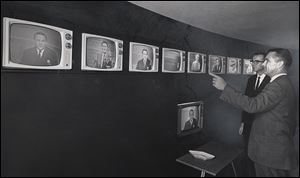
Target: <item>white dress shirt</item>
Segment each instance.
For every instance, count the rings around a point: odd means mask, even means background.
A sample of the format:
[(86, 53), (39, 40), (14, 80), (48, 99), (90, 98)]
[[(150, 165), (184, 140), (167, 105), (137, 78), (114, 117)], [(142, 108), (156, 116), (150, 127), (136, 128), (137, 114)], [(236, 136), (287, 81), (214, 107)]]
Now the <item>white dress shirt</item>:
[(281, 76), (286, 75), (288, 74), (286, 73), (282, 73), (275, 75), (271, 78), (270, 82), (274, 81), (275, 79)]
[[(254, 87), (257, 88), (259, 87), (261, 83), (264, 79), (266, 75), (267, 74), (260, 74), (262, 75), (257, 74), (256, 81), (255, 82), (255, 86), (257, 84), (259, 85)], [(257, 83), (257, 81), (260, 76), (259, 83)]]

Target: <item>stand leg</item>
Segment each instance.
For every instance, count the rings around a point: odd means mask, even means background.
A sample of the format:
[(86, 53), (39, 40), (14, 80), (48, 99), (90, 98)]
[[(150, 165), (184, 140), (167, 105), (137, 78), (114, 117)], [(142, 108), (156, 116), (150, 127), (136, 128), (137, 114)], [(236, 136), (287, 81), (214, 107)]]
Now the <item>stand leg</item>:
[(201, 177), (205, 177), (205, 171), (201, 171)]
[(237, 177), (236, 171), (233, 161), (231, 163), (235, 177)]

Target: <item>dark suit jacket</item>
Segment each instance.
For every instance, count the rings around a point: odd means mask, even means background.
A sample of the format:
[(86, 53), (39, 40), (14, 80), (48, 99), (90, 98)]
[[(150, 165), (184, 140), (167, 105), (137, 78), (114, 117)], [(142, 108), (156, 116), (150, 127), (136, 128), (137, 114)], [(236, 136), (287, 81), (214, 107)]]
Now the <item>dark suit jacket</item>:
[(212, 71), (213, 72), (220, 73), (222, 69), (222, 66), (220, 65), (214, 65)]
[(266, 85), (262, 92), (255, 97), (248, 97), (237, 91), (227, 84), (220, 97), (223, 100), (250, 113), (256, 113), (253, 123), (250, 135), (248, 149), (248, 154), (251, 160), (265, 166), (278, 169), (290, 170), (296, 166), (297, 161), (293, 141), (293, 137), (295, 133), (296, 123), (296, 117), (294, 117), (294, 113), (296, 104), (296, 98), (294, 90), (290, 81), (287, 76), (280, 76), (272, 82)]
[[(259, 87), (256, 91), (255, 88), (256, 79), (257, 75), (252, 75), (248, 80), (245, 93), (246, 96), (253, 97), (257, 96), (269, 82), (270, 81), (270, 77), (266, 75), (264, 79), (259, 86)], [(251, 125), (253, 121), (254, 114), (248, 113), (244, 111), (242, 113), (242, 122), (246, 125)]]
[(109, 69), (114, 67), (112, 61), (110, 60), (105, 60), (103, 63), (102, 69)]
[(22, 64), (37, 66), (52, 66), (57, 65), (59, 64), (59, 60), (56, 53), (52, 50), (51, 49), (46, 47), (41, 58), (40, 57), (37, 53), (37, 51), (35, 47), (33, 48), (31, 48), (24, 51), (23, 56), (20, 62)]
[(194, 118), (192, 118), (192, 125), (190, 122), (190, 120), (189, 120), (185, 123), (184, 130), (187, 130), (192, 129), (197, 127), (197, 120)]
[(145, 65), (142, 58), (141, 60), (138, 61), (136, 69), (141, 70), (151, 70), (151, 62), (148, 58)]

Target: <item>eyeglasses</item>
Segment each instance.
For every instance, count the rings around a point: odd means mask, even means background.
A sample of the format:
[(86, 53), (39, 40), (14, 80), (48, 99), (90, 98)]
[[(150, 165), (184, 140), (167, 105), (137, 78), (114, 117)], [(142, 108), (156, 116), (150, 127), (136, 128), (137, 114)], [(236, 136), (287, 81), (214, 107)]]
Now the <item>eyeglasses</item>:
[(251, 63), (263, 63), (265, 61), (262, 61), (250, 60)]

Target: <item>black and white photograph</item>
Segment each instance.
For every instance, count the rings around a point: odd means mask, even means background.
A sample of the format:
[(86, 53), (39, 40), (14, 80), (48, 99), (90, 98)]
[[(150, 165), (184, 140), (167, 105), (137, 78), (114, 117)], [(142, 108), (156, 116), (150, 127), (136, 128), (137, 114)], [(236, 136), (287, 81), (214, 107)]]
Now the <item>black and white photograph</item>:
[(157, 46), (156, 46), (134, 42), (130, 42), (129, 71), (140, 72), (158, 72), (159, 49)]
[(231, 57), (227, 57), (227, 74), (241, 74), (242, 64), (242, 59), (240, 58)]
[[(56, 27), (43, 24), (16, 19), (8, 18), (4, 18), (4, 54), (3, 67), (19, 68), (42, 69), (71, 69), (72, 49), (72, 31), (67, 30)], [(65, 45), (68, 44), (68, 47)]]
[(162, 53), (162, 72), (169, 73), (184, 73), (185, 71), (185, 52), (182, 50), (167, 48), (163, 48)]
[(209, 55), (209, 61), (208, 68), (209, 72), (217, 74), (225, 74), (226, 64), (226, 57), (217, 55)]
[(299, 1), (32, 1), (7, 1), (1, 1), (2, 55), (1, 82), (1, 177), (267, 177), (299, 177), (299, 13)]
[(188, 52), (188, 68), (187, 72), (190, 73), (206, 73), (206, 63), (207, 59), (206, 57), (207, 55), (202, 53), (192, 52)]
[(255, 73), (255, 71), (253, 71), (253, 66), (252, 68), (251, 61), (253, 60), (249, 59), (243, 59), (243, 74), (246, 75), (254, 75)]
[(123, 42), (122, 40), (96, 35), (84, 33), (82, 35), (82, 55), (81, 68), (82, 70), (105, 71), (122, 71), (123, 57)]

